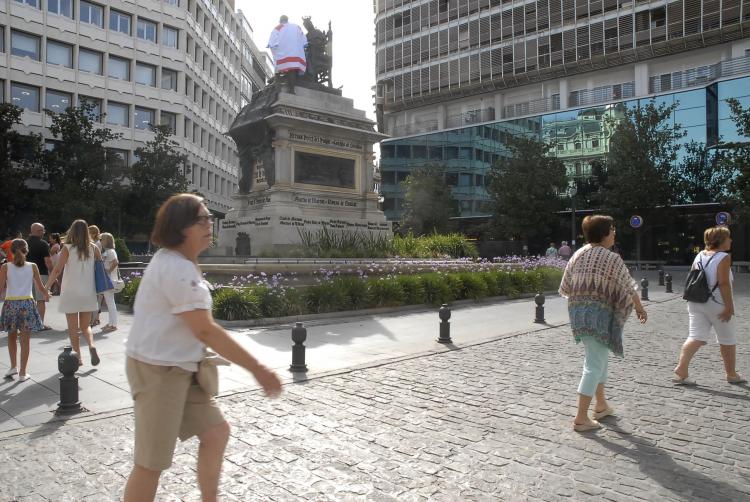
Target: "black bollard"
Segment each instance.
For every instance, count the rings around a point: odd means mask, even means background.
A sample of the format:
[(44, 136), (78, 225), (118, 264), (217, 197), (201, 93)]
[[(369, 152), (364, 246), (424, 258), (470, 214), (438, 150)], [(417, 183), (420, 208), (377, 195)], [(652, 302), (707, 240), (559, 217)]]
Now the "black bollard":
[(294, 344), (292, 348), (292, 363), (289, 368), (289, 371), (294, 372), (306, 372), (308, 369), (305, 362), (305, 348), (304, 343), (307, 337), (307, 331), (301, 322), (296, 322), (294, 327), (292, 329), (292, 340)]
[(644, 277), (641, 281), (641, 300), (648, 301), (649, 301), (648, 291), (649, 281), (645, 278)]
[(671, 274), (667, 273), (665, 276), (666, 293), (673, 293), (672, 284), (672, 278)]
[(659, 275), (657, 276), (659, 277), (658, 282), (659, 280), (658, 285), (660, 286), (664, 286), (665, 284), (665, 274), (664, 270), (660, 268), (658, 272)]
[(445, 344), (449, 344), (453, 343), (450, 334), (450, 325), (449, 320), (451, 317), (451, 311), (447, 304), (443, 304), (439, 310), (440, 325), (438, 343)]
[(543, 293), (539, 293), (533, 298), (536, 304), (535, 315), (534, 323), (538, 323), (543, 324), (546, 322), (544, 316), (544, 304), (546, 299)]
[(79, 367), (79, 357), (77, 353), (73, 351), (71, 346), (65, 346), (62, 353), (58, 357), (58, 370), (63, 376), (59, 377), (60, 387), (60, 402), (55, 413), (59, 415), (67, 415), (77, 413), (81, 411), (81, 405), (79, 399), (78, 379), (75, 374)]

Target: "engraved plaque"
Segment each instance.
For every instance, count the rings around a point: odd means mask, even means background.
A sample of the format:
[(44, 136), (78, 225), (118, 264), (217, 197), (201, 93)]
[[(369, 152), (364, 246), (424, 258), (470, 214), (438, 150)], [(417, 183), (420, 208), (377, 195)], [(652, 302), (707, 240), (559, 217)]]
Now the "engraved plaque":
[(297, 151), (295, 152), (294, 175), (294, 182), (299, 183), (352, 189), (356, 188), (355, 163), (355, 159), (330, 156)]

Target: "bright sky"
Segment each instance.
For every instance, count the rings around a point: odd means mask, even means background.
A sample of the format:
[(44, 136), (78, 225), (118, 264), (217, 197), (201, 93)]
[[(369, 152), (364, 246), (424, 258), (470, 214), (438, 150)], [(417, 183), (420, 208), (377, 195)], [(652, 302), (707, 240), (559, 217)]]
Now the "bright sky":
[(375, 83), (374, 19), (373, 0), (236, 0), (236, 8), (242, 10), (254, 30), (254, 40), (259, 49), (267, 51), (266, 47), (271, 32), (278, 23), (280, 15), (286, 14), (291, 22), (302, 26), (302, 16), (310, 16), (316, 28), (326, 32), (330, 20), (333, 33), (333, 87), (343, 86), (343, 95), (354, 100), (355, 107), (365, 111), (370, 119), (375, 120), (372, 87)]

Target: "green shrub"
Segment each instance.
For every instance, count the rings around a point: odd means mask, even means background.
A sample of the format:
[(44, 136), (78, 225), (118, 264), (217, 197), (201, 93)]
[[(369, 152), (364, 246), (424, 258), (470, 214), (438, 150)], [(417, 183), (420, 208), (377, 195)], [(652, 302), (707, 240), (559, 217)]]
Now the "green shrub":
[(560, 285), (564, 271), (562, 269), (554, 268), (545, 268), (547, 267), (538, 269), (543, 278), (543, 290), (557, 290)]
[(491, 270), (493, 271), (488, 271), (481, 274), (481, 279), (485, 282), (485, 286), (487, 291), (487, 296), (499, 296), (500, 287), (498, 283), (497, 276), (497, 271)]
[(327, 281), (308, 287), (305, 291), (305, 302), (308, 308), (311, 313), (319, 313), (341, 311), (346, 310), (347, 298), (345, 292), (340, 288), (338, 283), (334, 281)]
[(121, 292), (117, 294), (117, 302), (127, 305), (132, 308), (134, 304), (137, 291), (141, 281), (141, 277), (139, 276), (134, 277), (130, 275), (130, 278), (126, 278), (124, 287)]
[(446, 283), (449, 289), (449, 294), (448, 301), (452, 301), (464, 299), (464, 287), (463, 282), (460, 277), (456, 274), (444, 274), (443, 276)]
[(304, 290), (300, 288), (286, 288), (284, 291), (284, 298), (286, 305), (287, 315), (291, 316), (296, 315), (301, 315), (309, 313), (304, 292)]
[(425, 303), (424, 296), (424, 288), (419, 276), (411, 275), (400, 275), (395, 279), (403, 293), (403, 303), (406, 305), (417, 305)]
[(215, 318), (230, 321), (236, 320), (255, 319), (261, 317), (260, 301), (253, 291), (248, 289), (221, 288), (214, 294), (213, 303), (213, 314)]
[(485, 273), (479, 272), (466, 272), (458, 274), (458, 276), (462, 283), (462, 293), (461, 298), (478, 300), (489, 296), (487, 284), (484, 278)]
[(451, 293), (449, 285), (444, 279), (445, 276), (440, 275), (436, 273), (429, 273), (421, 276), (421, 282), (424, 293), (424, 303), (428, 305), (440, 305), (449, 302), (451, 297)]
[(262, 317), (272, 318), (288, 316), (289, 309), (284, 291), (279, 288), (270, 288), (262, 286), (253, 288), (254, 295), (258, 298)]
[(345, 297), (345, 305), (347, 310), (358, 310), (364, 308), (368, 305), (368, 287), (367, 282), (357, 277), (344, 276), (342, 277), (338, 277), (333, 281), (342, 290)]
[(115, 251), (117, 255), (119, 262), (131, 262), (131, 253), (124, 240), (125, 239), (117, 238), (115, 240)]
[(370, 303), (373, 307), (384, 307), (399, 306), (404, 304), (404, 293), (396, 279), (392, 278), (369, 279), (368, 284)]

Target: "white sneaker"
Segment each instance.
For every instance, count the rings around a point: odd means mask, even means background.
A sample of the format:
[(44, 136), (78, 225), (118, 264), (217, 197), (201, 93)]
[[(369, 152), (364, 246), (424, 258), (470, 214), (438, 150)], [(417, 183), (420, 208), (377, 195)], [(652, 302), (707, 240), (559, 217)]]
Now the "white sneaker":
[(23, 382), (31, 378), (31, 375), (28, 373), (22, 375), (19, 375), (18, 381), (20, 382)]
[(17, 368), (13, 367), (14, 368), (11, 368), (5, 372), (5, 378), (10, 378), (17, 374), (18, 373)]

